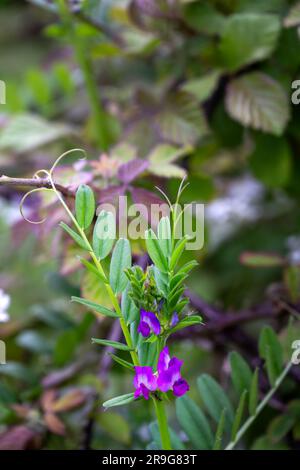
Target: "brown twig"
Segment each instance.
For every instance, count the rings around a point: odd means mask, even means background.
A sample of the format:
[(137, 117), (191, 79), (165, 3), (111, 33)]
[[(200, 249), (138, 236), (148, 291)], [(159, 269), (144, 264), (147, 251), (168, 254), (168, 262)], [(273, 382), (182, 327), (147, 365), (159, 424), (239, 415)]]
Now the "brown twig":
[[(3, 174), (0, 178), (0, 186), (9, 186), (22, 187), (43, 188), (50, 189), (52, 188), (50, 180), (47, 178), (18, 178), (10, 177)], [(56, 189), (64, 195), (68, 197), (74, 197), (74, 192), (70, 189), (59, 184), (55, 183)]]

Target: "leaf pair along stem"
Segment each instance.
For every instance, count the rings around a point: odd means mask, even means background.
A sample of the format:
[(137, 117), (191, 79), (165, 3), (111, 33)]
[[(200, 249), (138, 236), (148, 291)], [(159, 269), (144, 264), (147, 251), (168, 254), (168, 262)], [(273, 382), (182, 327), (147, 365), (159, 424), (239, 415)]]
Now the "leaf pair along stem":
[[(122, 311), (117, 297), (110, 285), (100, 261), (95, 254), (83, 228), (78, 223), (76, 219), (64, 200), (62, 196), (58, 191), (53, 181), (52, 176), (53, 167), (49, 174), (49, 179), (52, 189), (72, 221), (78, 232), (84, 241), (96, 268), (104, 282), (105, 287), (114, 308), (119, 318), (121, 328), (131, 355), (132, 361), (135, 367), (139, 365), (139, 361), (137, 353), (133, 347), (131, 336), (127, 325), (122, 313)], [(171, 445), (169, 429), (164, 404), (164, 402), (157, 397), (152, 397), (157, 418), (161, 436), (162, 446), (165, 451), (171, 449)]]
[(289, 372), (293, 364), (289, 362), (284, 369), (280, 375), (277, 379), (274, 385), (270, 390), (265, 396), (258, 406), (255, 413), (251, 416), (247, 420), (237, 433), (234, 440), (229, 443), (225, 449), (226, 450), (233, 450), (234, 448), (246, 432), (260, 413), (264, 408), (275, 393)]

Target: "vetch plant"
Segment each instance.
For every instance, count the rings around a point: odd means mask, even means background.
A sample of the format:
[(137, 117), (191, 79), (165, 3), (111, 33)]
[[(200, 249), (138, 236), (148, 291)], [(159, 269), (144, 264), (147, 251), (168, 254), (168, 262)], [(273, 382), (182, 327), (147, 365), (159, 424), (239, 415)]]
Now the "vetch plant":
[[(199, 315), (190, 315), (186, 307), (189, 301), (184, 295), (184, 283), (190, 271), (198, 262), (192, 261), (176, 268), (183, 253), (189, 237), (185, 236), (175, 241), (175, 232), (183, 214), (178, 209), (179, 199), (185, 187), (182, 181), (179, 188), (176, 202), (173, 207), (167, 198), (170, 208), (170, 217), (162, 217), (159, 222), (156, 234), (151, 228), (145, 232), (146, 249), (153, 263), (144, 272), (140, 266), (132, 266), (131, 246), (128, 239), (121, 238), (115, 241), (116, 223), (112, 213), (103, 211), (98, 215), (91, 239), (89, 236), (96, 209), (94, 194), (91, 188), (86, 185), (81, 185), (76, 192), (74, 215), (57, 189), (53, 180), (53, 173), (59, 161), (76, 149), (65, 153), (55, 162), (50, 171), (42, 170), (36, 175), (45, 174), (49, 183), (49, 188), (36, 188), (25, 195), (21, 204), (21, 212), (25, 199), (29, 194), (41, 190), (54, 192), (70, 218), (73, 228), (61, 221), (60, 226), (67, 232), (80, 248), (89, 253), (90, 259), (81, 258), (82, 264), (96, 275), (108, 294), (112, 305), (112, 309), (78, 297), (72, 297), (72, 301), (77, 302), (102, 315), (118, 319), (125, 339), (125, 343), (96, 338), (92, 339), (93, 343), (105, 346), (113, 346), (116, 350), (127, 351), (131, 358), (127, 361), (112, 354), (114, 360), (134, 373), (133, 380), (134, 391), (107, 401), (102, 405), (106, 408), (130, 403), (138, 399), (152, 399), (158, 423), (163, 449), (171, 449), (170, 434), (164, 405), (169, 399), (169, 395), (177, 397), (184, 396), (189, 389), (187, 381), (180, 375), (183, 362), (179, 358), (170, 356), (167, 341), (171, 334), (183, 328), (203, 322)], [(101, 262), (111, 254), (109, 273), (105, 271)]]
[[(32, 193), (42, 190), (53, 191), (71, 219), (73, 227), (61, 222), (60, 226), (66, 231), (82, 250), (89, 254), (90, 259), (79, 258), (85, 268), (97, 276), (110, 298), (112, 308), (78, 297), (72, 297), (72, 301), (76, 302), (99, 314), (117, 319), (120, 323), (125, 342), (94, 338), (91, 342), (129, 353), (128, 361), (112, 353), (112, 359), (133, 373), (132, 391), (104, 402), (104, 408), (125, 405), (138, 400), (152, 400), (158, 424), (150, 428), (154, 440), (149, 447), (165, 449), (182, 448), (183, 444), (169, 427), (165, 407), (172, 397), (179, 398), (175, 403), (178, 420), (194, 447), (200, 449), (220, 449), (227, 439), (226, 449), (233, 449), (274, 394), (290, 370), (292, 362), (283, 367), (281, 347), (273, 330), (267, 327), (262, 330), (259, 343), (260, 355), (265, 364), (271, 388), (259, 404), (258, 369), (253, 373), (246, 362), (236, 353), (232, 353), (230, 360), (233, 383), (239, 394), (239, 401), (235, 414), (229, 398), (213, 378), (204, 373), (197, 381), (202, 400), (212, 418), (219, 424), (214, 434), (201, 410), (186, 394), (190, 388), (182, 373), (183, 361), (170, 354), (167, 342), (170, 335), (183, 328), (202, 323), (201, 316), (191, 314), (187, 308), (189, 301), (184, 294), (185, 288), (184, 283), (193, 267), (197, 265), (197, 261), (191, 261), (178, 267), (180, 259), (186, 247), (189, 237), (185, 235), (179, 240), (175, 238), (177, 225), (182, 221), (183, 212), (179, 207), (179, 200), (185, 188), (184, 181), (180, 184), (175, 205), (171, 204), (168, 198), (164, 195), (170, 207), (170, 217), (162, 216), (155, 232), (150, 228), (145, 233), (146, 249), (152, 264), (144, 270), (139, 265), (132, 265), (130, 240), (123, 238), (116, 239), (116, 217), (110, 212), (102, 210), (98, 216), (94, 228), (92, 226), (96, 210), (95, 198), (92, 189), (85, 184), (78, 187), (75, 198), (75, 214), (68, 206), (53, 181), (53, 172), (62, 158), (80, 149), (73, 149), (60, 156), (50, 170), (41, 170), (35, 176), (46, 175), (44, 187), (36, 188), (25, 195), (21, 203), (21, 213), (26, 198)], [(242, 419), (247, 400), (250, 417), (243, 423)], [(104, 269), (102, 261), (110, 256), (109, 272)]]

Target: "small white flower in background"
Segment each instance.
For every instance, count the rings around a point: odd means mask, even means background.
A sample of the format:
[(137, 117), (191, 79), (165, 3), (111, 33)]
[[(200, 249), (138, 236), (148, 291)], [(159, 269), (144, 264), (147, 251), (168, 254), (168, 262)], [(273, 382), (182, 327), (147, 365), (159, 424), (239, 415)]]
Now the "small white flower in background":
[(10, 317), (7, 311), (10, 305), (10, 296), (7, 294), (1, 289), (0, 290), (0, 323), (9, 321)]

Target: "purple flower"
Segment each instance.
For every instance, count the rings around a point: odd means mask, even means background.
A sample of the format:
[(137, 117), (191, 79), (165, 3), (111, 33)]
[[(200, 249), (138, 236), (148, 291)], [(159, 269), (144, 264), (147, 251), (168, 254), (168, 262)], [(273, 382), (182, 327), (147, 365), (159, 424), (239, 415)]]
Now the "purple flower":
[(176, 326), (178, 324), (179, 320), (179, 318), (177, 312), (174, 312), (173, 316), (172, 314), (171, 325), (172, 328)]
[(133, 384), (136, 389), (134, 395), (135, 398), (138, 398), (141, 394), (147, 401), (149, 398), (149, 394), (157, 389), (157, 379), (153, 372), (151, 367), (147, 366), (135, 366), (135, 371), (136, 375), (135, 375)]
[(140, 322), (137, 331), (143, 335), (141, 336), (148, 337), (152, 331), (155, 335), (159, 335), (161, 331), (161, 328), (159, 320), (153, 312), (148, 312), (142, 309), (141, 308), (140, 315)]
[(181, 372), (180, 372), (183, 361), (180, 361), (177, 357), (170, 358), (168, 347), (164, 347), (160, 354), (158, 362), (158, 373), (157, 386), (160, 391), (165, 392), (172, 390), (175, 396), (179, 397), (185, 394), (189, 390), (189, 386), (187, 382), (181, 377)]

